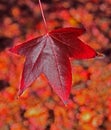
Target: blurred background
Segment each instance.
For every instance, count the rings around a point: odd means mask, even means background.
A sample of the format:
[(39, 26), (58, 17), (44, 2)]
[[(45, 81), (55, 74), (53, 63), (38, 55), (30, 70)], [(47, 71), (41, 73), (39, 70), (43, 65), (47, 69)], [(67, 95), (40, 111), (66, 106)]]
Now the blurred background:
[(17, 98), (17, 94), (20, 80), (20, 76), (22, 71), (24, 61), (23, 57), (14, 55), (8, 52), (8, 49), (13, 46), (17, 45), (24, 41), (40, 35), (45, 33), (45, 31), (38, 3), (38, 0), (0, 0), (0, 130), (111, 130), (111, 61), (111, 0), (42, 0), (45, 15), (47, 20), (48, 28), (50, 30), (56, 29), (62, 27), (79, 27), (84, 26), (87, 31), (79, 38), (82, 40), (93, 48), (97, 51), (104, 53), (106, 57), (102, 59), (76, 60), (72, 61), (72, 71), (73, 83), (72, 87), (68, 106), (65, 106), (56, 94), (52, 90), (48, 84), (46, 78), (42, 75), (28, 88), (18, 100)]

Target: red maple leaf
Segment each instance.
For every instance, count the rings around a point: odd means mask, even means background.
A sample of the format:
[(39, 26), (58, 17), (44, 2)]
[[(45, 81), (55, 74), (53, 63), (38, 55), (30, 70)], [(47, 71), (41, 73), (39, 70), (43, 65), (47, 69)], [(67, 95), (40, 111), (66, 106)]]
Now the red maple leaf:
[(10, 50), (13, 52), (20, 55), (24, 55), (26, 58), (22, 74), (21, 83), (19, 93), (20, 96), (26, 88), (31, 85), (34, 80), (42, 73), (46, 76), (50, 84), (55, 92), (57, 93), (64, 103), (66, 102), (69, 96), (72, 82), (71, 67), (69, 58), (80, 59), (94, 58), (98, 54), (90, 47), (84, 43), (78, 38), (85, 30), (84, 28), (77, 28), (70, 27), (66, 28), (63, 28), (55, 30), (52, 31), (44, 35), (25, 42), (23, 44), (16, 46)]
[(47, 78), (50, 84), (56, 93), (57, 93), (64, 103), (66, 103), (68, 99), (71, 87), (72, 81), (71, 68), (69, 59), (70, 57), (76, 59), (83, 59), (92, 58), (98, 55), (92, 48), (85, 44), (78, 38), (85, 30), (84, 28), (75, 28), (71, 27), (54, 30), (48, 33), (48, 29), (47, 25), (42, 6), (41, 1), (42, 0), (39, 0), (39, 3), (43, 19), (44, 25), (46, 32), (46, 34), (42, 36), (35, 38), (13, 48), (10, 51), (20, 55), (24, 55), (26, 58), (24, 65), (19, 92), (20, 96), (26, 88), (31, 85), (34, 80), (41, 74), (43, 73)]

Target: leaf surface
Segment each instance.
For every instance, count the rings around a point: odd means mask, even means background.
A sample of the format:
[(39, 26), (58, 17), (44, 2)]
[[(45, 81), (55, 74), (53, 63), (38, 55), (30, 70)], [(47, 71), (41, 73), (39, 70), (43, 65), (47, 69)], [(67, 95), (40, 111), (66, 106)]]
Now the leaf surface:
[(81, 59), (92, 58), (96, 56), (97, 54), (93, 49), (81, 41), (78, 37), (79, 36), (85, 31), (85, 29), (81, 29), (69, 27), (70, 28), (63, 28), (55, 30), (52, 31), (47, 34), (44, 35), (25, 42), (15, 47), (10, 49), (12, 52), (20, 55), (24, 55), (26, 59), (25, 60), (24, 66), (22, 74), (21, 83), (19, 91), (19, 95), (21, 95), (26, 88), (30, 86), (35, 79), (41, 74), (43, 73), (47, 78), (49, 82), (49, 83), (53, 89), (58, 95), (62, 100), (64, 103), (67, 102), (70, 93), (72, 82), (71, 66), (70, 63), (69, 58), (72, 57), (76, 59)]

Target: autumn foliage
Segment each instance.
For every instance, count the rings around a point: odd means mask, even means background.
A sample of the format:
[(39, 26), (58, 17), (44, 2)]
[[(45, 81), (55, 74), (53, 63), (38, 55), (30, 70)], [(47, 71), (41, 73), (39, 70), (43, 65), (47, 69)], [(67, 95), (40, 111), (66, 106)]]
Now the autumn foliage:
[(86, 1), (78, 0), (73, 1), (73, 0), (68, 1), (50, 0), (43, 1), (43, 5), (45, 14), (47, 19), (48, 27), (50, 31), (55, 29), (72, 26), (72, 27), (81, 28), (84, 26), (87, 32), (79, 37), (80, 40), (86, 43), (97, 51), (104, 53), (107, 56), (103, 59), (77, 60), (71, 60), (72, 74), (72, 86), (67, 106), (64, 105), (48, 84), (48, 81), (44, 75), (42, 75), (34, 81), (28, 89), (23, 93), (19, 99), (17, 98), (18, 88), (19, 84), (24, 62), (24, 57), (18, 56), (14, 56), (8, 52), (9, 48), (13, 46), (19, 45), (19, 43), (23, 42), (27, 39), (28, 40), (45, 33), (45, 32), (39, 7), (38, 1), (25, 0), (27, 1), (17, 0), (7, 1), (7, 2), (0, 0), (0, 16), (1, 14), (0, 22), (1, 26), (0, 31), (0, 130), (67, 130), (111, 130), (111, 62), (111, 48), (110, 44), (111, 40), (110, 21), (110, 0), (106, 0), (102, 2), (98, 2), (97, 0)]

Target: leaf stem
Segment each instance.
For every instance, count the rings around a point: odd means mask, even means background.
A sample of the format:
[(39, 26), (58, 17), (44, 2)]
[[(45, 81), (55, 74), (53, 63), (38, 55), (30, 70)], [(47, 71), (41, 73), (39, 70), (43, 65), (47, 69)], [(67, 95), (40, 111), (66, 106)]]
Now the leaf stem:
[(46, 33), (48, 33), (48, 31), (46, 19), (44, 14), (42, 5), (41, 0), (39, 0), (39, 4), (42, 16), (43, 20)]

